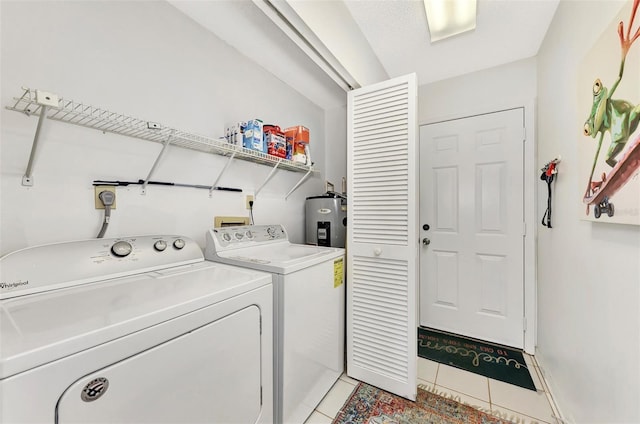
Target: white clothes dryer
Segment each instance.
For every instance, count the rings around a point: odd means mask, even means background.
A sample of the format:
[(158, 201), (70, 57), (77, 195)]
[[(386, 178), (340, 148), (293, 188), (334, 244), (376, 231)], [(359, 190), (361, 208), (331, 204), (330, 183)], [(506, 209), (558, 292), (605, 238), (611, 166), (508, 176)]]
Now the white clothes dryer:
[(96, 239), (31, 247), (0, 257), (0, 423), (273, 423), (272, 326), (272, 287), (270, 274), (205, 261), (200, 247), (193, 240), (176, 236), (141, 236), (115, 239)]
[(344, 249), (296, 244), (290, 243), (285, 229), (280, 225), (262, 225), (213, 228), (206, 235), (205, 259), (272, 273), (274, 294), (274, 406), (276, 423), (299, 424), (304, 422), (343, 372), (345, 356), (345, 314)]

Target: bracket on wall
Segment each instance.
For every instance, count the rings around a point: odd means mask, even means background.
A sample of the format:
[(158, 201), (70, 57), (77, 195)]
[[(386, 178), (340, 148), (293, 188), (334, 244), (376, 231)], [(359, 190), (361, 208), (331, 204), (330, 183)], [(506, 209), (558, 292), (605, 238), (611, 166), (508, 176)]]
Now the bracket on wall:
[(311, 175), (312, 171), (310, 170), (290, 189), (290, 190), (285, 196), (285, 201), (304, 181)]
[[(39, 141), (42, 128), (47, 116), (48, 107), (59, 108), (59, 100), (57, 95), (39, 90), (31, 90), (22, 86), (23, 91), (22, 96), (13, 100), (17, 100), (13, 106), (7, 109), (20, 110), (16, 107), (22, 102), (26, 102), (30, 106), (23, 109), (21, 111), (28, 116), (35, 115), (39, 115), (38, 121), (27, 166), (22, 181), (22, 186), (33, 186), (34, 183), (32, 174)], [(35, 106), (33, 110), (29, 108)]]
[(282, 159), (279, 159), (277, 163), (276, 163), (274, 167), (268, 175), (262, 185), (256, 190), (254, 195), (257, 197), (258, 193), (262, 190), (269, 180), (273, 177), (275, 173), (282, 161)]
[(147, 176), (142, 185), (141, 191), (141, 195), (146, 195), (146, 188), (154, 173), (161, 159), (165, 153), (175, 133), (175, 130), (172, 130), (168, 137), (166, 139), (161, 150), (153, 164)]
[(42, 105), (40, 109), (40, 114), (37, 125), (27, 166), (25, 173), (22, 179), (22, 186), (33, 186), (33, 178), (32, 174), (35, 157), (36, 154), (42, 126), (46, 118), (47, 106)]
[(214, 182), (212, 183), (211, 188), (209, 191), (209, 197), (212, 197), (213, 192), (217, 186), (217, 185), (223, 174), (224, 174), (231, 164), (234, 158), (235, 158), (236, 152), (233, 152), (232, 154), (227, 162), (224, 167), (218, 175)]

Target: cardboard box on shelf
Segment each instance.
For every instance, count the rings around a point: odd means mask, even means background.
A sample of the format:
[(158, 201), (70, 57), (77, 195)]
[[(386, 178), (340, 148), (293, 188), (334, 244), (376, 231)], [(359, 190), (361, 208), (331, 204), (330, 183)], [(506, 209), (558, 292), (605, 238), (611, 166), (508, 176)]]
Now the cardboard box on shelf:
[(282, 158), (286, 158), (287, 152), (287, 145), (285, 135), (279, 126), (265, 124), (263, 127), (266, 149), (267, 147), (267, 154)]
[(243, 136), (243, 147), (249, 149), (258, 151), (266, 153), (266, 147), (264, 142), (263, 133), (263, 122), (257, 118), (253, 120), (247, 121), (246, 127)]
[(246, 122), (238, 122), (230, 125), (226, 127), (225, 135), (225, 139), (228, 143), (236, 145), (243, 145), (243, 137), (246, 126)]
[(300, 125), (285, 129), (285, 136), (287, 144), (291, 144), (291, 160), (309, 165), (311, 164), (311, 161), (308, 147), (310, 139), (309, 134), (309, 129)]

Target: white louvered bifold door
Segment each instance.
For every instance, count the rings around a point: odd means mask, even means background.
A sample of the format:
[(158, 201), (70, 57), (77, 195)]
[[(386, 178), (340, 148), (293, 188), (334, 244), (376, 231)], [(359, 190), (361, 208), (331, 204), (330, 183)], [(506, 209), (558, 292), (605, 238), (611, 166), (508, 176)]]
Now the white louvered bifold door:
[(417, 390), (417, 296), (418, 274), (418, 233), (417, 229), (418, 195), (417, 90), (415, 73), (352, 91), (348, 93), (348, 176), (349, 188), (347, 264), (347, 371), (349, 376), (415, 401)]

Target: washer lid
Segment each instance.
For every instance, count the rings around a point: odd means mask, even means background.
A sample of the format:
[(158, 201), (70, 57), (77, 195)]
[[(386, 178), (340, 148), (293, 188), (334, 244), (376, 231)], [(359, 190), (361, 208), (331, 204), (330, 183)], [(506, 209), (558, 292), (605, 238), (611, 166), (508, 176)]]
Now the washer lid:
[(0, 349), (0, 380), (7, 377), (43, 364), (98, 345), (230, 298), (271, 283), (271, 275), (207, 262), (167, 268), (142, 274), (13, 298), (0, 301), (0, 332), (2, 339)]
[(294, 244), (287, 242), (283, 242), (267, 246), (257, 246), (220, 252), (213, 259), (206, 255), (207, 259), (210, 259), (227, 263), (280, 274), (288, 274), (314, 265), (318, 263), (337, 258), (344, 255), (344, 249), (306, 245)]

